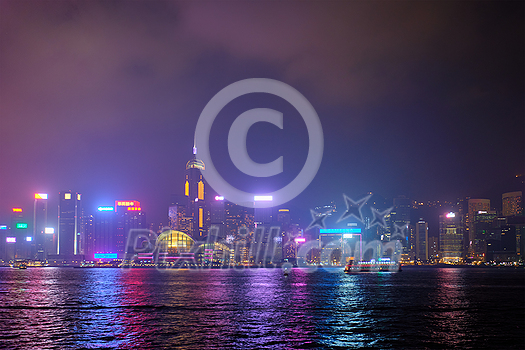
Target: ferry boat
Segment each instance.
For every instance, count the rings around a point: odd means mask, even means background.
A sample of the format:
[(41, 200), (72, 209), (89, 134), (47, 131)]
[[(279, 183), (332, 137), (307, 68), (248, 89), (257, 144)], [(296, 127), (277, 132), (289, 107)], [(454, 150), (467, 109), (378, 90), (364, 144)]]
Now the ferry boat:
[(27, 269), (28, 265), (28, 262), (25, 260), (19, 260), (17, 261), (16, 261), (11, 265), (13, 268), (20, 269)]
[(355, 262), (352, 260), (349, 261), (344, 270), (345, 273), (371, 272), (400, 272), (402, 271), (400, 262), (393, 261), (389, 258), (381, 258), (377, 260), (377, 261), (373, 259), (369, 261), (361, 261)]

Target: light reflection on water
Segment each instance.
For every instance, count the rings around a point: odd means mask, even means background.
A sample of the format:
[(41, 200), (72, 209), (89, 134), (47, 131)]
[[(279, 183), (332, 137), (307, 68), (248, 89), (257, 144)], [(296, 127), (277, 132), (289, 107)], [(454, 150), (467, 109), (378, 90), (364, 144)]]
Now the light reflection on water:
[(465, 294), (465, 290), (467, 286), (462, 270), (458, 269), (442, 269), (438, 271), (437, 280), (437, 288), (434, 292), (432, 310), (429, 316), (436, 325), (436, 331), (431, 332), (432, 338), (445, 340), (445, 343), (452, 345), (465, 345), (468, 341), (468, 327), (472, 324), (471, 315), (473, 310), (469, 310), (469, 301)]
[(525, 339), (523, 335), (525, 290), (523, 270), (407, 268), (401, 273), (369, 273), (346, 275), (340, 270), (320, 270), (312, 272), (295, 268), (288, 277), (279, 269), (214, 270), (200, 271), (181, 270), (159, 271), (152, 269), (99, 269), (31, 268), (24, 271), (0, 267), (0, 348), (36, 348), (40, 349), (85, 348), (179, 348), (183, 349), (226, 348), (240, 349), (251, 348), (328, 348), (337, 349), (360, 348), (394, 349), (473, 348), (521, 348)]

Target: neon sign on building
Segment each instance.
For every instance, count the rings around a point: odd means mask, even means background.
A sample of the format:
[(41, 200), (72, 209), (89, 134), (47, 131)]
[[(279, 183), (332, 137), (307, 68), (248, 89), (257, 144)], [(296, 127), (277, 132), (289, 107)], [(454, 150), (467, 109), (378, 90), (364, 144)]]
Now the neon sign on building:
[(140, 207), (140, 202), (138, 201), (132, 201), (126, 200), (128, 201), (115, 201), (115, 207)]
[(100, 206), (99, 208), (98, 206), (98, 211), (114, 211), (114, 207), (108, 206)]
[(94, 255), (94, 259), (117, 259), (117, 253), (95, 253)]

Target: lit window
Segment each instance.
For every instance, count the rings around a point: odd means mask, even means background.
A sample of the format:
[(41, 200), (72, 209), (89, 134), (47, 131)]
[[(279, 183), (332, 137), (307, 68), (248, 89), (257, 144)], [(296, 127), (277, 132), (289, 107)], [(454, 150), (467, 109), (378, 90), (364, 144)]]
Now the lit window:
[(64, 195), (64, 199), (69, 200), (71, 199), (71, 193), (65, 193)]
[(200, 200), (204, 200), (204, 185), (203, 181), (199, 181), (198, 186), (198, 197)]

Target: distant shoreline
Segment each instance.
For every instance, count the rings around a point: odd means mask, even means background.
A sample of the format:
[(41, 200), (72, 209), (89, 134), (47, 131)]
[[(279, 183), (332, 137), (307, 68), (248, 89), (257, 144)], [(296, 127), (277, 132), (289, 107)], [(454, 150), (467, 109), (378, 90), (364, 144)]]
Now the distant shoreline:
[[(210, 267), (206, 266), (184, 267), (140, 266), (132, 266), (134, 267), (127, 266), (123, 267), (113, 266), (91, 266), (87, 267), (71, 266), (28, 266), (27, 269), (53, 268), (98, 269), (150, 269), (173, 270), (225, 270), (232, 269), (236, 270), (253, 269), (279, 269), (283, 267), (279, 266), (246, 266), (224, 267)], [(458, 265), (438, 264), (436, 265), (402, 265), (403, 270), (408, 269), (427, 269), (429, 268), (434, 269), (438, 268), (457, 269), (481, 269), (485, 268), (496, 269), (525, 269), (525, 266), (501, 266), (479, 265)], [(339, 266), (294, 266), (293, 268), (301, 269), (300, 268), (310, 269), (314, 267), (318, 269), (342, 269), (345, 267)], [(3, 265), (0, 268), (11, 269), (17, 269), (19, 268)]]

